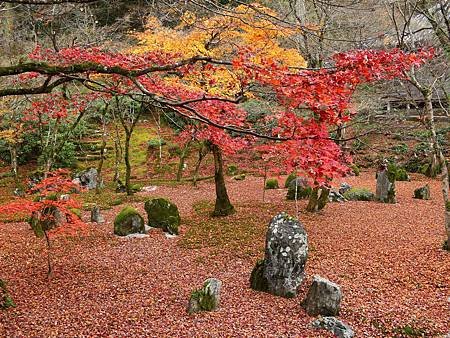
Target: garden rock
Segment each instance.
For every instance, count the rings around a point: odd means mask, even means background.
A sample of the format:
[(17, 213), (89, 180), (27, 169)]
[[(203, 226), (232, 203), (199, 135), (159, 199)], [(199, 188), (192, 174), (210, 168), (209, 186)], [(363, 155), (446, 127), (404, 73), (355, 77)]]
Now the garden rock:
[(373, 201), (375, 197), (375, 196), (370, 190), (363, 188), (352, 188), (349, 190), (343, 195), (346, 200), (355, 201)]
[(98, 206), (94, 206), (91, 211), (91, 222), (100, 223), (104, 223), (105, 221), (104, 217), (103, 216), (100, 211), (100, 207)]
[(114, 224), (114, 234), (121, 236), (126, 236), (132, 234), (144, 234), (145, 232), (144, 220), (141, 215), (137, 211), (137, 210), (129, 206), (127, 206), (117, 215)]
[(339, 188), (339, 193), (343, 195), (344, 194), (351, 189), (351, 187), (348, 183), (344, 182), (342, 182)]
[(396, 203), (395, 194), (396, 196), (395, 187), (395, 172), (390, 172), (388, 167), (387, 162), (383, 162), (378, 171), (376, 178), (377, 178), (376, 185), (376, 192), (375, 196), (376, 200), (386, 203)]
[(52, 205), (45, 207), (42, 211), (34, 211), (30, 219), (29, 218), (29, 223), (36, 236), (40, 238), (44, 237), (44, 232), (54, 229), (59, 226), (67, 222), (67, 218), (65, 213), (61, 211), (58, 207)]
[(328, 197), (329, 202), (345, 202), (346, 200), (344, 196), (338, 190), (334, 189), (330, 191)]
[(306, 312), (311, 316), (319, 315), (330, 316), (335, 316), (339, 314), (340, 308), (340, 303), (342, 299), (342, 294), (340, 286), (326, 279), (316, 275), (313, 279), (312, 285), (309, 289), (306, 297), (302, 304)]
[(429, 200), (430, 198), (430, 189), (428, 184), (424, 186), (414, 190), (414, 198), (418, 199)]
[(96, 189), (98, 184), (102, 185), (101, 184), (101, 182), (98, 182), (98, 174), (97, 169), (93, 168), (90, 168), (77, 174), (75, 180), (74, 178), (73, 183), (78, 184), (82, 187), (84, 188), (88, 188), (89, 190)]
[(213, 311), (217, 310), (220, 304), (220, 295), (222, 283), (219, 279), (211, 278), (205, 281), (202, 288), (194, 291), (191, 295), (188, 305), (187, 310), (188, 313), (191, 314), (202, 311)]
[(177, 206), (168, 200), (164, 198), (155, 198), (145, 202), (145, 209), (147, 213), (148, 217), (148, 224), (150, 227), (161, 228), (165, 231), (173, 235), (178, 235), (179, 232), (180, 218), (179, 212)]
[(341, 321), (334, 317), (319, 317), (319, 318), (311, 322), (310, 325), (312, 328), (319, 329), (324, 329), (329, 331), (333, 333), (336, 337), (341, 338), (350, 338), (354, 337), (354, 333), (350, 326)]
[(290, 181), (288, 188), (288, 192), (286, 197), (288, 200), (303, 199), (308, 198), (310, 195), (312, 190), (308, 183), (307, 179), (302, 177), (298, 177)]
[(301, 284), (305, 276), (304, 271), (308, 254), (307, 234), (302, 225), (297, 219), (289, 216), (285, 213), (280, 213), (271, 220), (266, 236), (266, 242), (265, 257), (263, 262), (258, 262), (252, 273), (250, 284), (253, 288), (259, 291), (264, 291), (278, 296), (287, 297), (295, 297), (297, 294), (297, 289)]

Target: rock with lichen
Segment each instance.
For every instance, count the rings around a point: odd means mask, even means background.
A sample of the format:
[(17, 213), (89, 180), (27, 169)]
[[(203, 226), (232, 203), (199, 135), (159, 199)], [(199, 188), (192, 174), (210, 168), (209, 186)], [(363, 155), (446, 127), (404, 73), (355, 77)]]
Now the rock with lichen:
[(219, 279), (209, 278), (204, 282), (203, 287), (192, 292), (190, 299), (188, 304), (187, 311), (190, 314), (202, 311), (213, 311), (217, 310), (220, 304), (220, 294), (222, 283)]
[(271, 220), (266, 236), (265, 261), (257, 263), (252, 273), (250, 283), (252, 288), (259, 291), (264, 291), (278, 296), (287, 297), (295, 297), (297, 294), (297, 290), (303, 281), (305, 276), (304, 271), (308, 254), (308, 245), (306, 232), (302, 224), (295, 218), (291, 217), (285, 213), (280, 213)]

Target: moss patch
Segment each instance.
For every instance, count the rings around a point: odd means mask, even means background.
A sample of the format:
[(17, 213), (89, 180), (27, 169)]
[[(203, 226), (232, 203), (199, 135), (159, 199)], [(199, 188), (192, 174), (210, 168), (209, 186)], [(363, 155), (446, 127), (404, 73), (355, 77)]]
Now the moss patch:
[(145, 202), (145, 209), (147, 213), (148, 219), (148, 225), (152, 227), (161, 228), (165, 231), (171, 234), (178, 234), (179, 232), (180, 217), (178, 209), (176, 205), (172, 203), (168, 200), (164, 198), (155, 198)]
[(121, 236), (126, 236), (130, 234), (137, 233), (144, 233), (145, 231), (144, 220), (137, 210), (130, 206), (126, 206), (116, 217), (114, 223), (114, 234)]
[(375, 196), (374, 195), (371, 191), (365, 188), (351, 188), (350, 190), (344, 193), (344, 197), (348, 200), (355, 201), (373, 201)]

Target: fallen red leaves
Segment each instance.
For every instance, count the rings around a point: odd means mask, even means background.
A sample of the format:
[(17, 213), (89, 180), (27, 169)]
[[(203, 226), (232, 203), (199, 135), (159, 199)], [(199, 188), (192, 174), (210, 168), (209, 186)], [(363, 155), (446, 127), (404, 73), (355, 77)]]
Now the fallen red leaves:
[[(353, 327), (358, 336), (400, 336), (407, 325), (429, 336), (447, 333), (450, 325), (447, 300), (450, 290), (450, 255), (441, 249), (443, 234), (440, 188), (438, 181), (429, 181), (432, 191), (432, 200), (412, 200), (413, 189), (425, 183), (422, 177), (414, 176), (413, 182), (397, 182), (399, 204), (393, 205), (364, 202), (354, 202), (329, 204), (323, 213), (315, 215), (301, 213), (300, 218), (306, 226), (310, 241), (310, 259), (307, 265), (308, 280), (297, 299), (284, 299), (252, 291), (248, 286), (248, 279), (256, 257), (263, 255), (264, 233), (270, 216), (282, 210), (295, 214), (295, 204), (284, 200), (285, 190), (266, 191), (266, 203), (262, 205), (262, 178), (248, 178), (242, 182), (230, 181), (228, 187), (231, 198), (236, 204), (239, 213), (228, 218), (242, 239), (234, 237), (227, 230), (212, 226), (204, 236), (197, 229), (207, 217), (204, 213), (195, 213), (192, 207), (196, 202), (213, 199), (212, 182), (201, 182), (198, 190), (187, 186), (160, 187), (150, 195), (167, 196), (178, 204), (183, 220), (182, 235), (176, 239), (168, 239), (159, 231), (153, 231), (147, 239), (120, 239), (112, 235), (112, 219), (121, 207), (105, 212), (107, 224), (92, 226), (92, 233), (87, 237), (71, 239), (58, 238), (54, 242), (54, 277), (46, 282), (45, 243), (31, 236), (27, 223), (2, 224), (0, 234), (0, 276), (6, 280), (17, 307), (0, 313), (0, 335), (11, 337), (31, 337), (104, 336), (118, 337), (145, 336), (327, 336), (326, 332), (309, 330), (306, 324), (311, 320), (299, 306), (313, 274), (319, 274), (341, 285), (344, 293), (341, 318)], [(224, 281), (221, 308), (216, 312), (187, 316), (185, 309), (190, 293), (211, 275)], [(346, 180), (351, 184), (374, 188), (373, 174)], [(203, 238), (212, 237), (220, 231), (231, 240), (208, 243)], [(256, 235), (253, 240), (247, 234)], [(299, 202), (303, 209), (305, 202)]]

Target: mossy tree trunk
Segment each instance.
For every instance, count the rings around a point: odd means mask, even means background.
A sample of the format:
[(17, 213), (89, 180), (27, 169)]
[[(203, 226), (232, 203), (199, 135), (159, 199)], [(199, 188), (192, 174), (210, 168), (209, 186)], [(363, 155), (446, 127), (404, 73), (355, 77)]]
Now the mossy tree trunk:
[(326, 205), (328, 201), (328, 198), (330, 190), (328, 188), (322, 187), (316, 187), (312, 190), (306, 210), (310, 212), (317, 212), (323, 209)]
[(107, 144), (107, 138), (106, 121), (106, 117), (107, 107), (103, 110), (103, 115), (101, 116), (102, 122), (102, 140), (100, 152), (100, 159), (97, 167), (98, 179), (98, 184), (97, 184), (95, 189), (95, 193), (98, 194), (100, 193), (102, 178), (102, 171), (104, 160), (106, 144)]
[(214, 157), (215, 171), (215, 183), (216, 195), (215, 208), (212, 216), (226, 216), (234, 213), (235, 210), (229, 199), (225, 183), (224, 175), (223, 170), (223, 162), (222, 153), (219, 147), (213, 144), (211, 148)]
[(189, 146), (190, 148), (191, 141), (188, 141), (183, 148), (180, 155), (180, 159), (178, 167), (177, 176), (176, 178), (177, 182), (180, 182), (181, 180), (184, 168), (184, 164), (189, 151)]
[(193, 178), (193, 185), (196, 187), (199, 174), (200, 167), (203, 160), (209, 152), (210, 150), (208, 146), (203, 142), (201, 142), (198, 154), (198, 159), (196, 164), (194, 173)]
[(126, 192), (128, 196), (132, 195), (133, 193), (132, 189), (131, 188), (131, 170), (130, 154), (130, 150), (131, 132), (126, 132), (125, 137), (124, 158), (125, 165), (126, 169), (125, 176), (125, 182)]
[(18, 143), (11, 143), (9, 147), (10, 147), (11, 165), (11, 171), (13, 175), (16, 187), (17, 188), (19, 188), (18, 166), (17, 144)]

